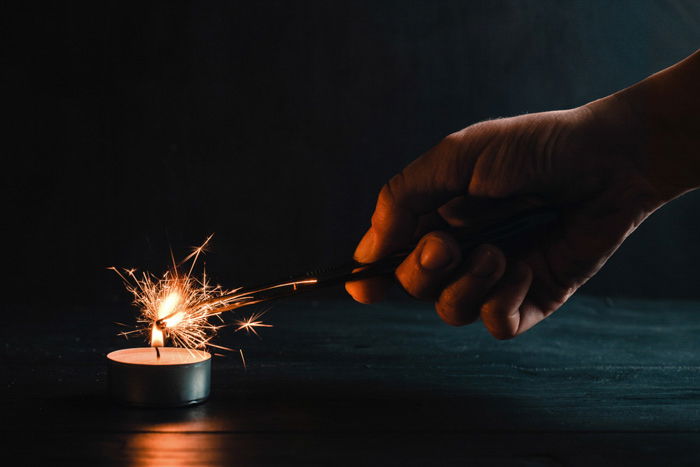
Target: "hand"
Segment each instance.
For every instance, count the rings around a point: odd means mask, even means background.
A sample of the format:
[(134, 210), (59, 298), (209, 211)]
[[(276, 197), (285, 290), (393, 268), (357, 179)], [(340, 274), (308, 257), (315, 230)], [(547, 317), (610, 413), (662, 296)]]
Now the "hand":
[[(372, 262), (418, 242), (414, 250), (396, 270), (396, 277), (405, 290), (416, 298), (434, 301), (439, 316), (447, 323), (458, 326), (481, 320), (494, 337), (504, 340), (519, 335), (553, 313), (580, 287), (598, 271), (626, 238), (649, 215), (670, 197), (649, 172), (650, 165), (643, 148), (633, 145), (638, 129), (630, 109), (616, 95), (576, 109), (541, 113), (482, 122), (450, 135), (391, 179), (380, 192), (370, 227), (357, 248), (354, 258), (361, 262)], [(473, 251), (461, 251), (458, 239), (447, 233), (446, 228), (472, 229), (509, 216), (526, 208), (545, 205), (556, 207), (560, 214), (558, 223), (537, 242), (508, 254), (493, 245), (481, 245)], [(391, 281), (385, 277), (346, 283), (346, 290), (359, 302), (368, 303), (380, 300)]]

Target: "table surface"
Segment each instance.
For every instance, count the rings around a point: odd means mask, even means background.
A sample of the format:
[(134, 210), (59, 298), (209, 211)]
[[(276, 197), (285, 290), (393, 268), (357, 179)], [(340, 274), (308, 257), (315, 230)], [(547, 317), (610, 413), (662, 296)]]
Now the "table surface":
[(264, 316), (274, 327), (261, 330), (262, 339), (224, 329), (216, 342), (244, 350), (248, 367), (244, 368), (237, 352), (213, 360), (212, 397), (203, 405), (177, 409), (139, 409), (120, 406), (108, 399), (106, 352), (142, 343), (120, 339), (113, 321), (130, 319), (132, 310), (57, 311), (39, 323), (25, 319), (22, 310), (7, 308), (0, 351), (4, 375), (2, 406), (3, 454), (28, 465), (128, 464), (133, 465), (495, 465), (513, 466), (626, 464), (697, 465), (700, 461), (700, 351), (700, 302), (640, 301), (577, 297), (554, 316), (525, 335), (511, 341), (494, 341), (480, 325), (456, 329), (440, 323), (428, 304), (400, 302), (365, 307), (345, 300), (295, 301), (277, 304)]

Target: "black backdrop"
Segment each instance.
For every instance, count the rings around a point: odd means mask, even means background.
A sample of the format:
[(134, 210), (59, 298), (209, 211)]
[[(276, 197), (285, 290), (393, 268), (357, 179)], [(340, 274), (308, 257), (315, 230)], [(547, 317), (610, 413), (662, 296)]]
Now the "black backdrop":
[[(119, 265), (161, 270), (167, 265), (169, 245), (178, 256), (212, 232), (217, 233), (206, 264), (212, 276), (227, 287), (274, 278), (347, 258), (367, 224), (377, 191), (388, 177), (448, 133), (485, 118), (576, 106), (635, 82), (693, 52), (700, 44), (700, 4), (696, 1), (485, 1), (292, 1), (85, 3), (29, 4), (3, 8), (3, 72), (6, 122), (3, 149), (4, 254), (6, 302), (34, 300), (70, 302), (94, 309), (104, 303), (129, 299), (106, 266)], [(644, 224), (586, 290), (595, 294), (699, 297), (700, 230), (698, 193), (671, 204)]]

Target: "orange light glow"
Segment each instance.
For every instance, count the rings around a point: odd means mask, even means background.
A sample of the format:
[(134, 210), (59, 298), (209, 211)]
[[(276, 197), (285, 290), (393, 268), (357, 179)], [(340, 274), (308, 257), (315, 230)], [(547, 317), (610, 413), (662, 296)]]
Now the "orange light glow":
[[(250, 450), (245, 441), (241, 442), (237, 438), (231, 439), (225, 436), (211, 435), (227, 429), (228, 425), (213, 417), (203, 416), (201, 410), (190, 419), (169, 423), (143, 425), (145, 432), (130, 433), (124, 434), (124, 443), (119, 443), (118, 459), (127, 465), (134, 467), (157, 467), (165, 465), (173, 467), (187, 467), (195, 465), (246, 465), (245, 458), (242, 462), (238, 457), (234, 463), (228, 453), (233, 445), (238, 452), (245, 452)], [(172, 417), (185, 418), (185, 416), (177, 414)]]
[(157, 316), (160, 319), (164, 318), (173, 313), (180, 303), (181, 299), (180, 293), (177, 291), (170, 291), (161, 301), (158, 307)]
[(177, 290), (169, 293), (166, 296), (161, 302), (158, 308), (157, 317), (160, 322), (160, 324), (166, 327), (173, 327), (180, 323), (185, 317), (185, 312), (181, 310), (178, 311), (182, 301), (182, 296)]
[[(148, 272), (137, 274), (135, 269), (124, 269), (110, 268), (120, 276), (129, 292), (133, 293), (134, 303), (140, 310), (137, 329), (120, 333), (126, 337), (132, 334), (140, 334), (150, 338), (151, 346), (160, 347), (167, 344), (179, 347), (198, 349), (209, 347), (231, 350), (211, 343), (218, 330), (227, 325), (220, 314), (266, 301), (258, 296), (267, 290), (288, 288), (294, 290), (301, 285), (316, 284), (317, 280), (313, 278), (281, 283), (254, 290), (233, 289), (227, 290), (218, 285), (211, 285), (204, 269), (200, 278), (193, 274), (196, 263), (200, 255), (204, 252), (212, 237), (210, 235), (201, 246), (195, 247), (192, 251), (182, 262), (178, 263), (173, 259), (172, 268), (161, 276), (157, 276)], [(236, 322), (238, 330), (244, 330), (257, 335), (257, 328), (272, 327), (260, 320), (262, 313), (257, 313), (244, 320)], [(219, 323), (212, 322), (214, 317), (218, 317)], [(189, 263), (186, 270), (181, 266)]]

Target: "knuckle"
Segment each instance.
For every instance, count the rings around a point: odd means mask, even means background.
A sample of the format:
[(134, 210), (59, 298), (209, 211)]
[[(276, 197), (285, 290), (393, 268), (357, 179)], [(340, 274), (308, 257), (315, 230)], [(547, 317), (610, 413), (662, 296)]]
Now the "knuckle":
[(391, 189), (389, 186), (389, 182), (382, 186), (377, 198), (377, 203), (380, 205), (388, 205), (393, 204), (393, 194)]
[(439, 316), (446, 322), (454, 326), (461, 326), (472, 323), (478, 318), (478, 313), (471, 309), (454, 290), (448, 288), (444, 290), (435, 304), (435, 308)]
[(438, 230), (434, 230), (424, 235), (422, 240), (425, 241), (431, 239), (435, 239), (447, 245), (455, 242), (454, 238), (447, 232)]
[(380, 230), (386, 221), (386, 217), (395, 211), (400, 202), (399, 194), (404, 183), (403, 179), (403, 175), (400, 173), (391, 178), (381, 189), (377, 198), (376, 207), (371, 220), (373, 226)]
[(481, 308), (482, 322), (483, 320), (484, 325), (490, 334), (497, 340), (508, 340), (513, 338), (516, 336), (517, 330), (511, 328), (511, 327), (503, 325), (498, 318), (500, 316), (507, 316), (507, 310), (496, 307), (493, 303), (485, 303)]
[(449, 134), (442, 139), (441, 144), (445, 146), (452, 147), (460, 145), (463, 141), (464, 137), (464, 130), (460, 130)]
[(405, 177), (402, 171), (400, 172), (390, 178), (388, 182), (382, 187), (379, 197), (380, 201), (390, 205), (400, 203), (399, 195), (403, 190), (405, 183)]
[(462, 249), (458, 241), (449, 233), (445, 231), (436, 230), (428, 233), (423, 236), (420, 241), (420, 244), (425, 245), (428, 241), (438, 243), (443, 250), (451, 256), (452, 260), (451, 267), (455, 267), (460, 260), (461, 262), (463, 254)]
[(489, 317), (503, 315), (505, 310), (503, 310), (499, 307), (492, 301), (488, 301), (481, 306), (481, 312), (484, 316)]
[(538, 307), (542, 312), (544, 316), (549, 316), (562, 306), (576, 291), (576, 287), (566, 288), (560, 286), (555, 283), (547, 284), (535, 283), (531, 289), (529, 294), (530, 298)]
[(452, 326), (458, 327), (467, 324), (457, 320), (454, 315), (453, 310), (445, 305), (440, 301), (435, 303), (435, 308), (438, 315), (444, 322)]
[(396, 277), (403, 289), (412, 297), (421, 300), (431, 300), (435, 299), (439, 292), (435, 292), (439, 283), (437, 279), (429, 274), (425, 273), (416, 262), (403, 266), (396, 271)]
[(397, 274), (397, 278), (403, 289), (412, 297), (416, 299), (423, 300), (431, 298), (428, 293), (428, 289), (425, 284), (418, 280), (416, 276), (411, 274), (407, 274)]

